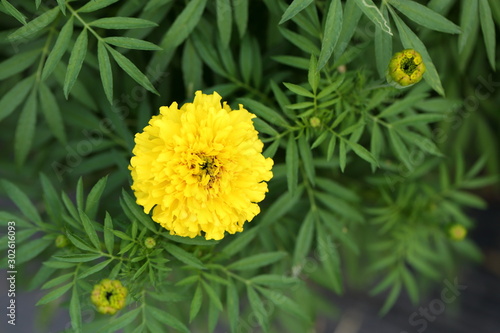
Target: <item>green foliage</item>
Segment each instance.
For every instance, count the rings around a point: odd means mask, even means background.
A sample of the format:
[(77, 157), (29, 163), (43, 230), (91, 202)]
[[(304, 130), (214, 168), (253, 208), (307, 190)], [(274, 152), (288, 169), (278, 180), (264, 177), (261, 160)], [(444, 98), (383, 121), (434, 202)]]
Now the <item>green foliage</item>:
[[(0, 250), (7, 250), (6, 221), (16, 221), (16, 266), (22, 273), (26, 262), (38, 259), (40, 267), (35, 275), (22, 274), (30, 288), (46, 291), (37, 304), (51, 314), (56, 303), (68, 309), (73, 332), (110, 332), (213, 331), (218, 324), (232, 333), (260, 328), (266, 333), (286, 329), (302, 333), (312, 330), (321, 307), (332, 301), (310, 287), (313, 283), (339, 294), (355, 288), (386, 296), (380, 312), (385, 315), (404, 292), (416, 305), (431, 283), (455, 276), (464, 259), (479, 261), (481, 254), (471, 240), (454, 241), (448, 235), (450, 225), (475, 226), (468, 210), (488, 207), (482, 188), (498, 191), (499, 141), (498, 88), (496, 30), (500, 22), (500, 6), (497, 1), (321, 0), (236, 0), (62, 1), (53, 2), (0, 0), (0, 119), (2, 135), (1, 193), (17, 207), (0, 212)], [(240, 104), (257, 116), (253, 122), (264, 144), (263, 154), (274, 159), (273, 176), (259, 215), (240, 233), (217, 241), (171, 235), (139, 207), (130, 189), (129, 163), (135, 132), (141, 131), (160, 106), (192, 99), (194, 91), (217, 92), (233, 106)], [(393, 53), (411, 47), (421, 54), (426, 67), (423, 81), (401, 91), (385, 83), (386, 70)], [(94, 309), (89, 296), (94, 285), (104, 278), (119, 279), (128, 289), (127, 306), (114, 316), (97, 315), (90, 323), (81, 317), (85, 310)], [(56, 238), (68, 240), (65, 247), (56, 246)], [(148, 237), (157, 243), (152, 249), (144, 244)]]

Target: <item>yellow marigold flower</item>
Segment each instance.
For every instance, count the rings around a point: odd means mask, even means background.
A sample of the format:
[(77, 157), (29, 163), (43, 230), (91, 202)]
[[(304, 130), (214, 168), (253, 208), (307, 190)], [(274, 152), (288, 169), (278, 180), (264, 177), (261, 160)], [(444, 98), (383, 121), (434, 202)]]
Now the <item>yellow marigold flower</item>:
[(121, 283), (121, 282), (117, 280), (103, 279), (99, 284), (95, 285), (93, 290), (91, 294), (91, 299), (93, 303), (96, 307), (98, 311), (103, 314), (108, 314), (112, 315), (125, 306), (125, 302), (128, 291)]
[(259, 139), (251, 119), (256, 117), (241, 106), (236, 110), (232, 110), (225, 101), (221, 106), (221, 96), (215, 92), (209, 95), (197, 91), (193, 103), (186, 103), (179, 110), (177, 102), (160, 108), (160, 115), (152, 117), (142, 133), (135, 134), (135, 145), (130, 165), (133, 182), (132, 187), (139, 205), (143, 206), (145, 213), (152, 211), (152, 219), (175, 235), (193, 237), (203, 234), (206, 239), (222, 239), (226, 230), (231, 234), (242, 231), (245, 221), (251, 221), (260, 211), (257, 203), (263, 200), (268, 189), (266, 181), (272, 178), (272, 159), (263, 157), (262, 152), (263, 144)]
[(388, 82), (398, 88), (402, 88), (407, 87), (419, 82), (422, 78), (426, 68), (421, 56), (418, 52), (412, 49), (406, 49), (402, 51), (395, 53), (389, 64), (386, 76)]
[(454, 224), (456, 225), (451, 226), (449, 230), (449, 234), (451, 239), (458, 241), (459, 241), (463, 240), (466, 236), (467, 235), (467, 231), (464, 226), (458, 224)]

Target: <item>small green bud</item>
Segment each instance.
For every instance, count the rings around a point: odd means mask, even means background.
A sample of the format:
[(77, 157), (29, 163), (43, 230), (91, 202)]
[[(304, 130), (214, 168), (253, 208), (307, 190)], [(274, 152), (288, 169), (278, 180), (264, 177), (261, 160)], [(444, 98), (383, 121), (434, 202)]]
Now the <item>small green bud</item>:
[(449, 234), (450, 238), (456, 241), (460, 241), (464, 239), (466, 237), (467, 233), (467, 231), (464, 226), (458, 224), (454, 224), (456, 225), (451, 226), (449, 230)]
[(321, 120), (319, 118), (314, 116), (315, 117), (311, 117), (309, 120), (311, 127), (316, 128), (320, 126), (321, 124)]
[(67, 237), (64, 235), (58, 235), (56, 239), (55, 240), (55, 246), (59, 248), (63, 248), (69, 245), (69, 241)]
[(154, 238), (150, 237), (147, 237), (144, 242), (145, 247), (149, 249), (151, 249), (155, 247), (156, 246), (156, 242)]

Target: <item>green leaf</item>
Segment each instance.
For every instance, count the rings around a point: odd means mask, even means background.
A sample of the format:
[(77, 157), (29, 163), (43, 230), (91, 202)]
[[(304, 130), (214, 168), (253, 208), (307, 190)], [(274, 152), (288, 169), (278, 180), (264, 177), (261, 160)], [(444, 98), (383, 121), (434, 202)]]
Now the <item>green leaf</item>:
[(84, 13), (92, 12), (109, 6), (110, 5), (120, 0), (89, 0), (86, 4), (79, 9), (78, 8), (77, 12)]
[(53, 258), (64, 262), (79, 263), (83, 262), (87, 262), (95, 260), (101, 257), (101, 255), (99, 254), (69, 254), (67, 255), (54, 255)]
[(427, 83), (437, 92), (444, 97), (444, 91), (439, 76), (430, 56), (427, 51), (426, 47), (414, 32), (399, 18), (395, 12), (391, 10), (391, 13), (396, 23), (401, 39), (402, 43), (405, 48), (414, 49), (421, 54), (424, 63), (426, 67), (426, 70), (423, 76)]
[(180, 261), (188, 265), (189, 266), (194, 267), (200, 269), (205, 269), (205, 268), (202, 262), (192, 254), (181, 248), (175, 245), (170, 243), (167, 243), (163, 245), (167, 251)]
[(61, 275), (48, 281), (41, 286), (41, 289), (49, 289), (59, 285), (64, 282), (65, 282), (74, 276), (74, 275), (73, 271), (72, 273), (69, 273)]
[(467, 192), (459, 191), (454, 191), (449, 193), (449, 198), (460, 204), (471, 207), (480, 209), (484, 209), (487, 207), (487, 203), (481, 198), (480, 197)]
[(90, 246), (84, 241), (79, 237), (76, 235), (71, 234), (68, 230), (66, 233), (66, 235), (72, 244), (78, 248), (84, 251), (92, 252), (96, 252), (96, 249)]
[(113, 320), (109, 320), (106, 325), (103, 326), (100, 330), (100, 331), (105, 332), (116, 332), (121, 329), (131, 324), (139, 314), (143, 311), (143, 307), (139, 307), (126, 313), (118, 317)]
[(158, 26), (158, 24), (154, 22), (147, 20), (138, 18), (124, 17), (104, 17), (106, 18), (101, 18), (91, 22), (88, 25), (99, 28), (108, 29), (128, 29), (149, 28)]
[(82, 65), (86, 55), (88, 42), (87, 29), (83, 29), (77, 39), (75, 43), (69, 59), (68, 65), (64, 82), (64, 92), (66, 99), (67, 99), (72, 88), (76, 81), (82, 67)]
[(8, 196), (23, 213), (26, 217), (32, 221), (37, 223), (41, 223), (41, 218), (36, 208), (32, 203), (26, 194), (18, 188), (15, 184), (3, 179), (1, 182), (3, 189), (4, 187), (5, 192)]
[(37, 94), (36, 90), (33, 90), (26, 101), (18, 121), (15, 133), (14, 145), (16, 164), (19, 166), (23, 165), (31, 148), (33, 139), (35, 132), (37, 113)]
[(328, 145), (327, 152), (327, 161), (330, 161), (333, 155), (335, 149), (336, 143), (336, 136), (334, 135), (332, 135)]
[(221, 311), (223, 310), (223, 306), (218, 295), (217, 294), (210, 284), (209, 284), (202, 280), (202, 284), (213, 305), (215, 305), (217, 309)]
[(217, 25), (221, 42), (224, 49), (227, 49), (231, 37), (232, 27), (232, 10), (230, 0), (216, 0), (216, 17)]
[(230, 329), (232, 333), (237, 332), (238, 324), (240, 316), (239, 315), (239, 297), (238, 292), (234, 284), (231, 279), (228, 279), (227, 294), (227, 299), (226, 303)]
[(293, 257), (293, 265), (295, 266), (301, 264), (309, 252), (311, 247), (314, 231), (314, 214), (312, 209), (306, 216), (300, 228), (295, 246)]
[[(392, 37), (381, 29), (379, 25), (375, 25), (375, 35), (374, 40), (375, 50), (375, 54), (377, 69), (378, 73), (381, 78), (385, 78), (387, 68), (393, 53), (392, 50)], [(388, 14), (386, 6), (382, 5), (381, 13), (388, 23), (389, 21)]]
[(318, 228), (317, 233), (317, 249), (319, 253), (319, 258), (322, 258), (322, 264), (324, 268), (329, 281), (330, 281), (332, 289), (338, 294), (342, 294), (342, 286), (340, 270), (340, 261), (338, 252), (332, 240), (330, 235), (323, 230), (323, 228)]
[(286, 152), (286, 160), (287, 180), (288, 188), (291, 193), (295, 192), (297, 188), (298, 180), (299, 160), (297, 144), (292, 132), (289, 136)]
[(298, 146), (301, 158), (304, 168), (306, 174), (310, 182), (314, 186), (315, 184), (315, 170), (313, 157), (312, 150), (303, 134), (298, 140)]
[[(312, 55), (319, 56), (320, 50), (316, 44), (308, 38), (302, 35), (283, 28), (279, 28), (280, 33), (288, 40), (293, 44), (303, 51), (309, 54), (314, 54)], [(308, 69), (309, 65), (309, 61), (307, 59), (305, 64), (306, 64), (304, 69)]]
[(462, 29), (446, 18), (425, 6), (414, 1), (406, 0), (388, 0), (389, 3), (395, 7), (406, 16), (418, 24), (433, 30), (454, 34), (460, 34)]
[(150, 42), (134, 38), (126, 37), (107, 37), (103, 39), (106, 43), (120, 47), (131, 49), (143, 50), (158, 51), (163, 49)]
[(11, 4), (6, 0), (1, 0), (1, 2), (4, 8), (7, 12), (9, 14), (19, 21), (21, 23), (24, 25), (26, 25), (27, 24), (26, 17), (20, 12)]
[(146, 215), (142, 209), (138, 206), (134, 199), (124, 190), (122, 190), (122, 197), (123, 199), (122, 204), (122, 208), (128, 208), (132, 214), (131, 219), (135, 219), (139, 221), (147, 228), (156, 234), (156, 228), (155, 224), (148, 215)]
[(390, 130), (389, 133), (389, 139), (394, 149), (394, 151), (396, 155), (405, 165), (409, 170), (413, 170), (413, 165), (410, 159), (409, 153), (405, 145), (395, 130)]
[(478, 0), (470, 0), (461, 2), (461, 16), (460, 20), (462, 33), (458, 37), (458, 49), (460, 55), (464, 51), (464, 47), (471, 38), (477, 38), (473, 34), (473, 27), (477, 25), (479, 17), (478, 14)]
[(302, 87), (291, 83), (283, 82), (284, 85), (291, 91), (298, 95), (307, 97), (312, 98), (314, 98), (314, 94)]
[(344, 7), (343, 22), (342, 29), (334, 50), (334, 58), (336, 62), (344, 53), (351, 39), (355, 32), (362, 14), (360, 7), (356, 4), (356, 0), (347, 0)]
[(159, 309), (151, 306), (147, 306), (146, 308), (146, 312), (151, 314), (155, 318), (159, 321), (179, 331), (187, 333), (190, 333), (190, 330), (178, 319), (165, 311)]
[(396, 121), (391, 124), (395, 126), (416, 125), (418, 124), (423, 123), (437, 122), (443, 120), (446, 116), (442, 114), (432, 114), (428, 113), (426, 114), (417, 114), (408, 116)]
[(0, 121), (11, 114), (15, 109), (19, 105), (24, 101), (26, 96), (30, 90), (33, 85), (34, 80), (34, 76), (30, 76), (15, 84), (13, 88), (8, 91), (0, 100)]
[(252, 283), (270, 287), (283, 288), (288, 288), (292, 287), (296, 285), (300, 282), (300, 279), (283, 275), (273, 274), (262, 274), (264, 275), (259, 275), (250, 279)]
[(423, 151), (432, 154), (436, 156), (443, 156), (439, 149), (434, 142), (430, 139), (417, 133), (411, 132), (404, 128), (398, 132), (402, 137), (406, 139), (408, 143), (413, 144), (419, 147)]
[(274, 60), (283, 64), (301, 69), (308, 70), (309, 68), (310, 61), (304, 58), (299, 57), (295, 56), (289, 56), (283, 55), (281, 56), (276, 56), (270, 57)]
[(80, 303), (79, 295), (76, 284), (73, 287), (69, 310), (71, 320), (71, 324), (73, 329), (75, 332), (79, 332), (81, 330), (82, 322), (82, 315)]
[(66, 138), (63, 121), (59, 107), (59, 106), (54, 96), (50, 90), (43, 81), (39, 83), (39, 94), (41, 109), (43, 113), (48, 124), (56, 138), (63, 144), (66, 142)]
[(253, 314), (259, 324), (263, 329), (264, 333), (268, 331), (268, 312), (265, 308), (263, 303), (259, 296), (255, 290), (252, 286), (247, 284), (247, 294)]
[(56, 299), (57, 299), (67, 292), (73, 285), (73, 283), (69, 283), (65, 285), (54, 290), (53, 290), (41, 298), (36, 304), (36, 306), (48, 303)]
[[(41, 15), (37, 17), (22, 27), (18, 29), (8, 36), (8, 38), (11, 42), (30, 39), (35, 36), (36, 33), (40, 31), (47, 26), (52, 23), (57, 16), (59, 12), (59, 7), (55, 7), (45, 12)], [(5, 5), (5, 1), (1, 2)]]
[(484, 41), (486, 48), (488, 59), (493, 70), (497, 69), (496, 68), (496, 60), (495, 56), (496, 46), (496, 41), (495, 26), (492, 15), (491, 9), (489, 5), (488, 0), (479, 0), (479, 13), (481, 26), (483, 34)]
[(103, 42), (98, 41), (98, 59), (100, 76), (104, 91), (108, 100), (112, 104), (113, 102), (113, 77), (110, 60), (105, 46)]
[(113, 224), (112, 219), (108, 212), (106, 212), (106, 215), (104, 221), (104, 240), (106, 248), (109, 254), (113, 254), (114, 242), (114, 236), (112, 232), (113, 228)]
[(321, 50), (318, 62), (318, 70), (321, 70), (326, 64), (330, 58), (334, 50), (341, 33), (343, 20), (341, 0), (332, 0), (329, 7), (328, 12), (326, 19), (322, 42)]
[(419, 299), (419, 290), (415, 278), (411, 272), (406, 268), (402, 266), (401, 270), (401, 274), (403, 279), (403, 282), (409, 295), (411, 300), (414, 304), (418, 303)]
[(248, 19), (248, 15), (249, 9), (248, 11), (249, 4), (248, 0), (233, 0), (233, 8), (235, 21), (239, 34), (240, 39), (243, 38), (247, 29)]
[(384, 15), (381, 12), (373, 2), (372, 0), (355, 0), (356, 3), (366, 16), (376, 25), (380, 27), (383, 31), (392, 36), (393, 34), (391, 30), (389, 21), (385, 19)]
[(353, 205), (346, 202), (346, 201), (338, 197), (320, 192), (316, 192), (315, 195), (320, 201), (332, 211), (352, 221), (357, 222), (363, 222), (364, 219), (362, 214), (359, 211), (359, 210), (352, 206)]
[(21, 72), (31, 66), (40, 55), (41, 52), (40, 49), (35, 49), (33, 50), (17, 54), (8, 58), (4, 61), (0, 63), (0, 80), (3, 80), (13, 75)]
[(288, 123), (277, 111), (270, 108), (261, 103), (251, 99), (247, 98), (238, 98), (238, 102), (244, 105), (245, 108), (250, 112), (255, 114), (259, 117), (265, 119), (268, 123), (277, 125), (283, 127), (288, 127)]
[(380, 315), (384, 315), (385, 314), (390, 310), (397, 300), (400, 294), (401, 290), (401, 281), (397, 280), (395, 284), (393, 286), (388, 296), (387, 297), (385, 302), (382, 308), (379, 313)]
[(78, 278), (81, 279), (85, 278), (102, 270), (110, 264), (113, 260), (114, 259), (108, 259), (108, 260), (101, 262), (87, 269), (81, 274), (79, 274)]
[(292, 18), (312, 3), (313, 3), (313, 0), (294, 0), (288, 7), (285, 12), (284, 12), (280, 21), (279, 24), (281, 24), (287, 21)]
[(257, 268), (271, 264), (284, 258), (288, 254), (285, 252), (278, 251), (274, 252), (263, 253), (244, 258), (230, 264), (226, 268), (233, 270), (248, 270)]
[(196, 318), (197, 314), (198, 314), (202, 304), (202, 289), (200, 284), (198, 283), (197, 287), (193, 296), (193, 298), (191, 302), (190, 309), (189, 322), (193, 322), (191, 321)]
[(344, 172), (346, 165), (347, 155), (346, 150), (346, 146), (345, 141), (347, 140), (342, 139), (340, 140), (339, 151), (339, 164), (342, 172)]
[(100, 250), (100, 242), (98, 237), (94, 226), (92, 222), (83, 210), (79, 209), (79, 211), (80, 219), (83, 225), (85, 231), (90, 240), (97, 250)]
[(227, 257), (231, 257), (239, 252), (244, 248), (248, 246), (248, 245), (256, 236), (260, 229), (257, 227), (250, 230), (235, 236), (233, 240), (222, 249), (222, 253)]
[(93, 186), (87, 197), (85, 208), (85, 214), (91, 218), (94, 218), (99, 204), (100, 199), (105, 189), (107, 182), (108, 177), (106, 176), (102, 178)]
[(359, 144), (351, 141), (350, 140), (346, 140), (347, 145), (360, 157), (366, 161), (374, 165), (378, 165), (378, 162), (368, 150)]
[(111, 48), (107, 48), (119, 66), (133, 79), (143, 87), (149, 91), (155, 94), (159, 95), (159, 94), (150, 81), (131, 61), (120, 53), (115, 50)]
[(317, 61), (315, 56), (311, 54), (311, 57), (308, 70), (308, 82), (312, 89), (314, 95), (316, 95), (317, 90), (319, 85), (320, 77), (317, 66)]
[(419, 94), (412, 94), (407, 96), (403, 99), (400, 99), (393, 103), (388, 107), (383, 110), (376, 118), (385, 118), (397, 115), (407, 110), (412, 107), (419, 102), (425, 99), (429, 95), (425, 93), (421, 93)]

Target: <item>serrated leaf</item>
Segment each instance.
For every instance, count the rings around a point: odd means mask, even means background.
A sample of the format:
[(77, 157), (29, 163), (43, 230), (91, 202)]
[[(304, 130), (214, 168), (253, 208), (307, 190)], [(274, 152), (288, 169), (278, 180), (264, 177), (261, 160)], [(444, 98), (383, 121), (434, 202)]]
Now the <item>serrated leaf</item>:
[(154, 94), (159, 95), (159, 94), (150, 81), (130, 60), (117, 51), (111, 48), (107, 48), (119, 66), (133, 79), (143, 87)]
[(107, 37), (103, 39), (106, 43), (116, 46), (131, 49), (143, 50), (158, 51), (163, 49), (150, 42), (134, 38), (126, 37)]
[(481, 26), (483, 34), (484, 41), (486, 48), (488, 59), (493, 70), (496, 70), (496, 60), (495, 56), (496, 46), (496, 39), (495, 26), (492, 15), (491, 9), (489, 5), (488, 0), (479, 0), (479, 13)]
[[(30, 39), (38, 32), (47, 26), (52, 23), (57, 16), (59, 12), (59, 7), (55, 7), (49, 10), (32, 20), (22, 27), (18, 29), (8, 36), (8, 38), (11, 42)], [(5, 1), (1, 2), (5, 5)]]
[(355, 32), (362, 14), (363, 13), (359, 6), (357, 5), (356, 0), (347, 0), (344, 7), (343, 22), (342, 29), (334, 50), (334, 57), (335, 63), (343, 55), (351, 39)]
[(284, 85), (291, 91), (298, 95), (311, 98), (314, 98), (314, 94), (302, 87), (291, 83), (283, 82)]
[(25, 98), (33, 85), (34, 80), (34, 76), (30, 76), (15, 84), (13, 88), (8, 91), (0, 100), (0, 121), (11, 114), (15, 109), (19, 105), (25, 100)]
[(147, 312), (152, 314), (154, 318), (155, 318), (159, 321), (173, 328), (182, 332), (189, 333), (190, 333), (190, 330), (178, 319), (165, 311), (159, 309), (151, 306), (147, 306), (146, 309)]
[(287, 180), (288, 188), (291, 193), (294, 193), (297, 187), (298, 181), (298, 171), (299, 165), (298, 148), (293, 134), (290, 134), (287, 145), (286, 154), (286, 160)]
[(67, 99), (72, 88), (76, 81), (81, 69), (86, 55), (88, 41), (87, 30), (88, 29), (84, 28), (78, 37), (75, 43), (69, 59), (68, 65), (64, 82), (64, 88), (63, 88), (66, 99)]
[(462, 32), (458, 37), (458, 46), (459, 54), (462, 54), (465, 46), (470, 38), (476, 38), (472, 33), (474, 31), (473, 27), (477, 24), (479, 18), (478, 13), (478, 0), (470, 0), (461, 2), (461, 11), (460, 24)]
[(98, 206), (102, 195), (105, 189), (107, 182), (108, 177), (106, 176), (98, 181), (93, 187), (89, 193), (87, 197), (85, 208), (85, 213), (88, 217), (93, 218), (95, 217)]
[(392, 123), (392, 125), (396, 127), (396, 126), (417, 125), (422, 123), (426, 123), (437, 122), (443, 120), (446, 116), (442, 114), (435, 114), (428, 113), (424, 114), (417, 114), (408, 116), (398, 120)]
[(326, 64), (330, 58), (334, 50), (342, 30), (343, 16), (341, 1), (339, 0), (332, 0), (329, 7), (326, 19), (322, 42), (321, 50), (318, 62), (318, 70), (321, 70)]
[(104, 240), (106, 248), (109, 254), (113, 254), (114, 242), (114, 236), (112, 231), (113, 229), (113, 224), (112, 219), (109, 213), (107, 211), (106, 214), (104, 221)]
[(191, 301), (190, 310), (189, 321), (192, 322), (192, 321), (197, 315), (201, 307), (202, 303), (202, 291), (201, 286), (199, 283), (196, 288), (195, 292)]
[(461, 34), (461, 29), (451, 21), (429, 8), (414, 1), (406, 0), (388, 0), (388, 2), (413, 21), (420, 25), (424, 26), (430, 29), (447, 33), (456, 34)]
[(216, 20), (220, 38), (220, 39), (225, 50), (229, 44), (231, 36), (232, 28), (232, 9), (231, 5), (230, 0), (216, 0)]
[(347, 145), (360, 157), (366, 161), (374, 165), (378, 165), (378, 162), (368, 150), (359, 144), (351, 141), (350, 140), (346, 140)]
[(213, 305), (215, 305), (218, 310), (222, 311), (223, 309), (223, 307), (219, 297), (211, 285), (202, 280), (202, 284)]
[(8, 58), (0, 63), (0, 80), (3, 80), (15, 74), (19, 73), (23, 71), (32, 65), (40, 56), (41, 50), (39, 49), (35, 49), (33, 50), (19, 53)]
[(158, 26), (158, 24), (154, 22), (147, 20), (138, 18), (126, 17), (104, 17), (106, 18), (101, 18), (91, 22), (87, 25), (99, 28), (108, 29), (130, 29), (149, 28)]
[(192, 254), (181, 248), (173, 244), (168, 243), (164, 245), (165, 249), (176, 258), (189, 266), (194, 267), (200, 269), (205, 269), (205, 268), (202, 262)]
[(397, 300), (400, 294), (401, 290), (401, 283), (398, 279), (395, 284), (393, 286), (388, 296), (387, 297), (385, 302), (379, 313), (380, 315), (384, 315), (385, 314), (390, 310)]
[(265, 308), (262, 301), (257, 293), (253, 287), (247, 284), (247, 294), (253, 314), (256, 318), (258, 323), (262, 327), (264, 332), (268, 332), (268, 313)]
[(59, 106), (54, 96), (50, 90), (43, 81), (39, 83), (39, 95), (41, 108), (47, 122), (51, 130), (56, 138), (62, 143), (66, 143), (66, 134), (65, 134), (63, 121), (59, 107)]
[[(109, 320), (106, 325), (104, 325), (101, 329), (101, 331), (106, 332), (116, 332), (122, 328), (126, 327), (132, 323), (139, 314), (143, 311), (143, 307), (139, 307), (126, 313), (118, 317), (113, 320)], [(138, 326), (139, 329), (142, 326)], [(143, 330), (139, 331), (143, 333)]]
[(155, 224), (148, 215), (146, 215), (142, 209), (138, 206), (134, 199), (124, 190), (122, 190), (122, 196), (123, 200), (121, 203), (122, 208), (128, 208), (128, 209), (132, 215), (130, 218), (140, 221), (144, 226), (153, 232), (157, 233)]
[(95, 249), (90, 246), (84, 241), (76, 235), (74, 235), (69, 232), (67, 232), (66, 235), (72, 244), (78, 248), (84, 251), (92, 252), (96, 252), (96, 249)]
[(231, 333), (237, 332), (238, 323), (239, 318), (239, 297), (238, 292), (231, 279), (229, 279), (227, 289), (227, 300), (226, 302)]
[(9, 14), (17, 20), (24, 25), (26, 25), (27, 24), (26, 17), (20, 12), (11, 4), (6, 0), (1, 0), (1, 2), (4, 8), (7, 12)]
[(257, 116), (262, 118), (271, 124), (275, 124), (282, 127), (288, 127), (288, 122), (275, 110), (268, 107), (261, 103), (251, 99), (247, 98), (239, 98), (238, 101), (240, 103), (250, 112), (256, 114)]
[(339, 163), (341, 171), (344, 172), (346, 165), (347, 156), (346, 151), (346, 147), (345, 140), (343, 139), (340, 140), (339, 151)]
[(41, 289), (49, 289), (59, 285), (74, 276), (74, 273), (68, 273), (59, 276), (48, 281), (41, 286)]
[(293, 265), (297, 265), (301, 264), (309, 252), (311, 247), (314, 231), (314, 214), (311, 210), (306, 216), (300, 228), (295, 246), (293, 257)]
[(36, 304), (37, 306), (40, 305), (48, 303), (56, 299), (57, 299), (67, 292), (73, 285), (73, 283), (69, 283), (65, 285), (54, 290), (53, 290), (41, 298)]
[(32, 221), (36, 223), (41, 223), (42, 221), (40, 216), (36, 208), (30, 200), (28, 196), (13, 183), (12, 183), (4, 179), (1, 182), (6, 194), (15, 204), (23, 214), (25, 216)]
[(249, 5), (248, 0), (232, 0), (233, 9), (235, 22), (238, 30), (240, 39), (245, 35), (246, 30), (247, 30)]
[(312, 3), (313, 3), (313, 0), (294, 0), (287, 8), (285, 12), (284, 12), (280, 21), (279, 24), (281, 24), (287, 21), (295, 16), (300, 12), (303, 10)]
[(92, 261), (101, 257), (101, 255), (99, 254), (71, 254), (67, 255), (54, 255), (53, 258), (60, 261), (67, 262), (76, 263)]
[(109, 6), (110, 5), (120, 0), (89, 0), (86, 4), (77, 10), (77, 12), (84, 13), (92, 12)]
[(295, 285), (300, 282), (300, 279), (283, 275), (273, 274), (262, 274), (264, 275), (259, 275), (250, 279), (252, 283), (261, 285), (266, 286), (280, 288), (289, 288)]
[[(387, 68), (393, 53), (392, 50), (392, 36), (386, 33), (377, 25), (375, 28), (374, 45), (375, 43), (375, 54), (377, 69), (378, 73), (381, 78), (385, 78)], [(388, 14), (386, 6), (382, 5), (381, 11), (384, 18), (389, 22)]]
[(100, 271), (107, 267), (113, 260), (114, 259), (108, 259), (108, 260), (101, 262), (87, 269), (81, 274), (77, 277), (80, 279), (86, 278), (87, 277)]
[(405, 165), (409, 170), (413, 170), (413, 165), (410, 159), (409, 153), (405, 145), (396, 131), (390, 129), (389, 134), (389, 139), (394, 149), (394, 151), (396, 155)]
[(383, 110), (377, 117), (378, 118), (380, 117), (385, 118), (397, 115), (402, 112), (407, 110), (411, 107), (413, 107), (416, 103), (422, 101), (429, 95), (425, 93), (419, 94), (414, 94), (407, 96), (403, 99), (398, 100)]
[(333, 155), (335, 149), (336, 143), (336, 136), (334, 135), (332, 135), (328, 145), (327, 152), (327, 161), (330, 161)]
[(363, 12), (374, 24), (378, 26), (386, 33), (392, 36), (393, 34), (391, 30), (390, 25), (376, 5), (374, 4), (372, 0), (355, 0), (356, 3)]
[(418, 303), (419, 299), (419, 290), (415, 278), (411, 272), (407, 269), (404, 267), (401, 268), (401, 273), (403, 280), (404, 285), (409, 295), (411, 300), (414, 304)]
[(80, 219), (83, 225), (85, 231), (90, 240), (95, 247), (96, 249), (100, 250), (100, 242), (98, 237), (94, 226), (92, 222), (83, 210), (79, 209), (79, 211)]
[(33, 90), (26, 101), (18, 121), (15, 133), (14, 144), (16, 165), (20, 166), (23, 165), (31, 148), (36, 125), (37, 111), (37, 95), (36, 90)]
[(76, 285), (73, 286), (72, 294), (70, 302), (69, 310), (71, 321), (72, 328), (75, 332), (79, 332), (81, 330), (82, 322), (82, 315), (79, 296), (78, 290)]
[(258, 254), (248, 257), (239, 260), (228, 265), (227, 268), (233, 270), (248, 270), (257, 268), (268, 265), (280, 260), (286, 256), (286, 252), (277, 251), (275, 252), (271, 252)]
[[(319, 56), (320, 50), (316, 44), (316, 43), (312, 41), (308, 38), (300, 34), (294, 32), (290, 30), (283, 28), (279, 28), (280, 33), (288, 40), (293, 44), (303, 51), (309, 54), (314, 54), (312, 55)], [(303, 69), (308, 69), (310, 61), (306, 60), (305, 68)]]
[(310, 182), (314, 187), (315, 183), (315, 172), (314, 161), (311, 148), (308, 143), (304, 135), (298, 138), (298, 146), (301, 158), (304, 168), (306, 174)]

